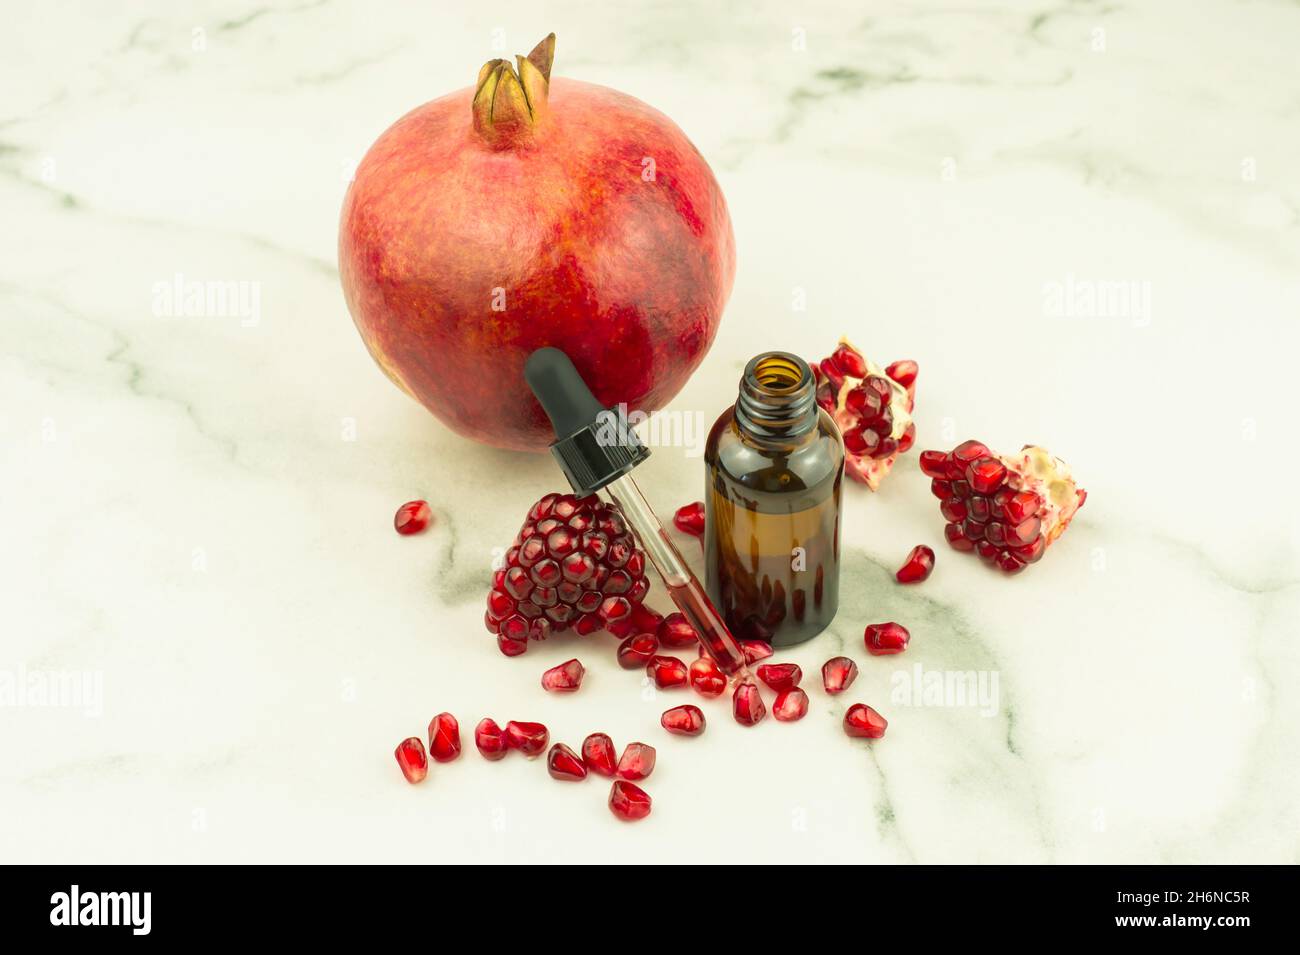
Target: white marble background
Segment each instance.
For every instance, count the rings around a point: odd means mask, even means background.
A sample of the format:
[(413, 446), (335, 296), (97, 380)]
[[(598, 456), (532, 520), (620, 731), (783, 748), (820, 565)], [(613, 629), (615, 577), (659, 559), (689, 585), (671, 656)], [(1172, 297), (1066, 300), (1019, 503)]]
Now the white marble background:
[[(6, 3), (0, 78), (0, 674), (83, 672), (102, 682), (102, 713), (9, 699), (0, 709), (0, 856), (9, 861), (401, 860), (406, 861), (1296, 862), (1297, 854), (1297, 579), (1296, 322), (1300, 312), (1300, 7), (1282, 0), (1159, 2), (464, 3)], [(786, 656), (808, 671), (813, 707), (803, 723), (740, 729), (715, 702), (704, 738), (667, 738), (657, 714), (694, 694), (648, 692), (612, 662), (613, 640), (557, 639), (516, 660), (502, 659), (480, 623), (491, 548), (508, 543), (529, 503), (559, 481), (550, 461), (481, 449), (454, 437), (388, 383), (367, 357), (343, 306), (335, 266), (336, 220), (349, 169), (385, 125), (415, 104), (470, 82), (498, 36), (520, 53), (551, 29), (559, 33), (556, 73), (620, 87), (672, 115), (712, 162), (732, 206), (740, 256), (736, 288), (713, 352), (672, 408), (712, 418), (731, 398), (744, 359), (771, 346), (823, 356), (845, 332), (877, 360), (918, 359), (920, 448), (976, 436), (1007, 450), (1033, 440), (1068, 458), (1092, 495), (1076, 524), (1044, 562), (1009, 580), (943, 548), (932, 580), (903, 590), (888, 575), (914, 542), (940, 543), (941, 519), (911, 456), (876, 496), (855, 485), (847, 496), (844, 604), (832, 631)], [(594, 729), (659, 746), (650, 820), (620, 826), (604, 808), (607, 785), (553, 783), (540, 762), (486, 763), (473, 751), (410, 788), (394, 766), (391, 748), (445, 708), (469, 730), (481, 716), (542, 720), (573, 746)], [(998, 714), (890, 703), (892, 673), (913, 667), (998, 673)], [(156, 317), (151, 290), (176, 276), (260, 283), (260, 319)], [(1124, 318), (1047, 315), (1044, 289), (1070, 280), (1146, 282), (1151, 310)], [(700, 461), (666, 447), (646, 466), (644, 484), (663, 512), (700, 495)], [(904, 657), (871, 659), (861, 648), (862, 625), (893, 618), (913, 629)], [(888, 737), (872, 746), (840, 733), (844, 704), (869, 701), (891, 720)], [(844, 650), (863, 667), (850, 699), (831, 701), (816, 688), (820, 662)], [(581, 693), (557, 700), (537, 687), (540, 670), (577, 654), (590, 669)], [(420, 538), (397, 538), (390, 515), (414, 496), (433, 502), (438, 526)]]

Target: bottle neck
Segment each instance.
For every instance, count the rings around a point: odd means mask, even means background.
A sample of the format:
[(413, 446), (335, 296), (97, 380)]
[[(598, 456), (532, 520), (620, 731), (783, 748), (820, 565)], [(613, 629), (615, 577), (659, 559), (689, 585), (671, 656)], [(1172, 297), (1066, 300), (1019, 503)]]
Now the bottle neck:
[(767, 352), (757, 356), (748, 363), (741, 380), (734, 416), (737, 427), (743, 437), (757, 444), (771, 446), (794, 444), (817, 430), (818, 408), (816, 402), (816, 383), (812, 370), (802, 358), (786, 352)]

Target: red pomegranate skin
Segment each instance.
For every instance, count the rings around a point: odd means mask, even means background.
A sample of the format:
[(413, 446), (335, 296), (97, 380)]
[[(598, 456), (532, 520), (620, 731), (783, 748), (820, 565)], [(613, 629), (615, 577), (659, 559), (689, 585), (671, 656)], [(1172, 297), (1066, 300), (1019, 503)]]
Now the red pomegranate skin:
[(549, 81), (548, 110), (519, 141), (489, 144), (472, 123), (473, 88), (460, 90), (416, 108), (383, 133), (361, 162), (342, 209), (339, 267), (348, 308), (373, 357), (391, 379), (459, 434), (500, 448), (539, 450), (554, 440), (550, 424), (522, 378), (525, 359), (535, 349), (550, 345), (565, 350), (601, 402), (647, 412), (660, 408), (678, 392), (704, 357), (716, 333), (735, 275), (734, 239), (725, 199), (707, 163), (674, 122), (637, 99), (602, 86), (558, 78)]

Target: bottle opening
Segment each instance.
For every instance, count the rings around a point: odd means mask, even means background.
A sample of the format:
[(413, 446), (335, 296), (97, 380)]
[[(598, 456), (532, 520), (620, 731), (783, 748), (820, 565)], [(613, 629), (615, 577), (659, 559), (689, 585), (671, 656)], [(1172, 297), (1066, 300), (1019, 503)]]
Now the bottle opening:
[(736, 421), (742, 431), (756, 438), (794, 437), (807, 433), (817, 426), (817, 410), (815, 399), (816, 383), (812, 370), (804, 360), (793, 354), (782, 352), (769, 352), (758, 355), (749, 362), (742, 377), (736, 407)]

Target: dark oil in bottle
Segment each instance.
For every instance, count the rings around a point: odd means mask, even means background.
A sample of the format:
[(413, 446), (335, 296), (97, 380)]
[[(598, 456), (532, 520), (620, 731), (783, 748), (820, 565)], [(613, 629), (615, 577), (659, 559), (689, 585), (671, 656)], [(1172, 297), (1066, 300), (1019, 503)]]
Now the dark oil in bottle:
[(773, 352), (757, 356), (746, 366), (736, 404), (722, 414), (710, 432), (705, 454), (707, 470), (705, 555), (707, 589), (729, 629), (740, 639), (761, 639), (779, 648), (811, 639), (831, 622), (838, 607), (840, 510), (844, 447), (833, 419), (816, 404), (814, 374), (804, 361), (789, 353)]

